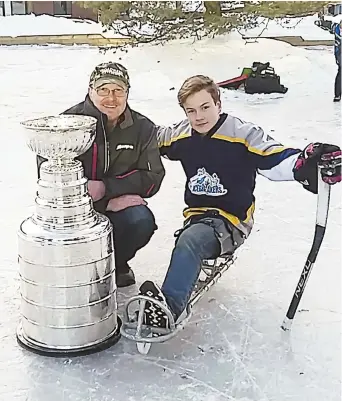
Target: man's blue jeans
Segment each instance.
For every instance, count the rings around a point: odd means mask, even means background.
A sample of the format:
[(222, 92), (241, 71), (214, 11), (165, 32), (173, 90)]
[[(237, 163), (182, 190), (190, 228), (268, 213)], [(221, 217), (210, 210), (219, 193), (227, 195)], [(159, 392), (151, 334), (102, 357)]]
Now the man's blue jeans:
[[(236, 228), (226, 224), (219, 218), (204, 218), (192, 223), (181, 232), (175, 244), (167, 274), (161, 289), (168, 303), (177, 319), (186, 307), (200, 274), (203, 259), (215, 259), (224, 253), (233, 253), (244, 241), (242, 235)], [(221, 233), (224, 240), (224, 246), (222, 247), (223, 242), (218, 239)], [(206, 223), (200, 222), (205, 220)]]
[(133, 258), (138, 250), (144, 247), (150, 240), (157, 227), (155, 223), (155, 219), (153, 214), (147, 206), (141, 205), (130, 207), (118, 212), (112, 212), (108, 211), (105, 213), (113, 225), (113, 231), (115, 254), (116, 274), (127, 273), (129, 267), (127, 262)]

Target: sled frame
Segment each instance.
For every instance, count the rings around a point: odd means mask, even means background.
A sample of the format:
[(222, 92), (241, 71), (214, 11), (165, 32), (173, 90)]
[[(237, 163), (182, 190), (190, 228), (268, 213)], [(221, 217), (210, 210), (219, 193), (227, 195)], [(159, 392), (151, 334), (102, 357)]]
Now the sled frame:
[[(175, 321), (171, 312), (159, 301), (153, 298), (143, 295), (138, 295), (134, 296), (127, 301), (124, 308), (123, 321), (121, 332), (122, 336), (138, 343), (161, 343), (169, 340), (175, 336), (182, 329), (192, 316), (193, 307), (203, 296), (222, 276), (235, 261), (236, 257), (233, 255), (227, 254), (221, 256), (214, 260), (204, 260), (201, 267), (201, 271), (203, 278), (200, 277), (196, 284), (187, 306), (182, 315)], [(148, 301), (160, 307), (165, 313), (168, 319), (168, 327), (164, 328), (159, 328), (148, 326), (143, 324), (145, 304)], [(138, 302), (139, 306), (136, 318), (130, 320), (129, 313), (129, 308), (134, 302)]]

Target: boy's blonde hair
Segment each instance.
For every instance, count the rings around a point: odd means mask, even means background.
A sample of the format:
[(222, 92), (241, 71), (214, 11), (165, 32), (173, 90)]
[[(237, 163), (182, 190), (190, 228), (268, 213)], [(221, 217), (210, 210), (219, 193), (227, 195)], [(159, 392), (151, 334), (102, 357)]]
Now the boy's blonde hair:
[(206, 90), (211, 96), (216, 104), (220, 99), (220, 93), (219, 88), (215, 82), (209, 77), (202, 75), (196, 75), (186, 79), (179, 90), (177, 98), (180, 106), (183, 107), (185, 102), (188, 97), (202, 90)]

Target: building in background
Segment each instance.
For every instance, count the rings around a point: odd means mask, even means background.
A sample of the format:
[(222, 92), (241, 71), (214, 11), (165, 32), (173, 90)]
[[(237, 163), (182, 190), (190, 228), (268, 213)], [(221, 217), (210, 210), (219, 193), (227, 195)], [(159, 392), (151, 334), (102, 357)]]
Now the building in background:
[(40, 15), (45, 14), (49, 15), (83, 19), (89, 19), (98, 22), (98, 15), (91, 10), (80, 7), (77, 2), (67, 1), (0, 1), (0, 16), (20, 15), (31, 14)]

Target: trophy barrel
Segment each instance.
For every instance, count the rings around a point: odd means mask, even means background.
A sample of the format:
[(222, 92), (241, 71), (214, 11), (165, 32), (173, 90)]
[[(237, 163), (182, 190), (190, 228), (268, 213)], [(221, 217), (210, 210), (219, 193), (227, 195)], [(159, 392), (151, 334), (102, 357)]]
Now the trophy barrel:
[(23, 221), (18, 232), (19, 244), (19, 257), (21, 288), (21, 322), (18, 329), (18, 339), (24, 346), (42, 354), (65, 355), (94, 352), (112, 345), (119, 339), (117, 309), (114, 259), (113, 255), (112, 228), (107, 218), (100, 215), (97, 224), (90, 228), (82, 230), (82, 235), (77, 232), (68, 232), (52, 233), (36, 225), (32, 217)]
[[(113, 228), (108, 218), (94, 211), (92, 201), (87, 190), (87, 182), (81, 162), (72, 158), (89, 147), (94, 137), (89, 125), (95, 123), (86, 116), (84, 122), (86, 126), (82, 131), (82, 116), (72, 117), (59, 116), (51, 118), (28, 122), (29, 129), (28, 144), (31, 149), (47, 158), (40, 168), (40, 175), (34, 213), (22, 222), (18, 231), (18, 239), (21, 299), (21, 317), (17, 332), (17, 339), (20, 345), (33, 352), (50, 356), (70, 356), (88, 354), (110, 347), (119, 340), (121, 322), (117, 314), (117, 290), (115, 278), (115, 269), (113, 235)], [(59, 122), (64, 129), (58, 130)]]

